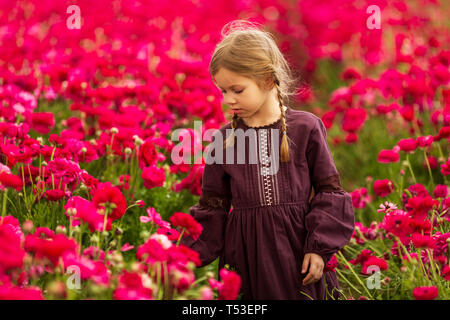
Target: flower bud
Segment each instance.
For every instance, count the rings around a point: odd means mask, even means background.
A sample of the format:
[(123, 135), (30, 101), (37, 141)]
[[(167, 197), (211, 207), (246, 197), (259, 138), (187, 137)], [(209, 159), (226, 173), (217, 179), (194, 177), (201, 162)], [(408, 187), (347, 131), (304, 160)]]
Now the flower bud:
[(107, 237), (109, 234), (109, 232), (105, 230), (106, 231), (102, 231), (101, 235), (104, 237)]
[(67, 295), (66, 288), (64, 282), (55, 280), (57, 281), (53, 281), (47, 285), (47, 290), (48, 294), (52, 296), (52, 298), (60, 300), (63, 299), (65, 299)]
[(144, 240), (146, 239), (150, 236), (149, 232), (145, 230), (143, 230), (142, 232), (141, 230), (140, 237), (143, 238)]
[(75, 234), (75, 235), (79, 233), (80, 231), (81, 233), (81, 229), (80, 226), (74, 226), (73, 229), (73, 234)]
[(98, 243), (99, 239), (97, 235), (95, 234), (91, 236), (90, 241), (93, 243)]
[(73, 207), (69, 208), (68, 207), (67, 214), (70, 216), (75, 216), (77, 213), (77, 209)]
[(86, 153), (87, 152), (87, 148), (86, 147), (82, 147), (81, 150), (82, 153)]
[(120, 131), (115, 127), (112, 127), (110, 130), (112, 134), (116, 134)]
[(117, 242), (114, 238), (114, 240), (112, 240), (109, 244), (111, 248), (115, 248), (117, 244)]
[(115, 231), (115, 235), (119, 236), (120, 235), (124, 232), (123, 231), (120, 227), (117, 227)]
[(66, 234), (66, 230), (65, 226), (59, 225), (56, 228), (56, 234)]
[(23, 225), (23, 228), (22, 228), (25, 233), (32, 233), (33, 231), (34, 226), (33, 221), (29, 220), (26, 220)]
[(126, 147), (124, 151), (126, 155), (130, 155), (132, 153), (132, 149), (128, 147)]

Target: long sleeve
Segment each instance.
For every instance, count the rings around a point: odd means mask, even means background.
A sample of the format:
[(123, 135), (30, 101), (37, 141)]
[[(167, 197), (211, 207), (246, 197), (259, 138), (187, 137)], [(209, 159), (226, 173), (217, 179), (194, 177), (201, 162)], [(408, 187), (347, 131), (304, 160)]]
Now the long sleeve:
[(354, 210), (351, 196), (341, 188), (339, 175), (334, 162), (326, 139), (327, 133), (324, 125), (320, 118), (317, 118), (315, 125), (310, 134), (306, 154), (312, 184), (315, 193), (309, 205), (310, 209), (305, 218), (305, 225), (308, 232), (304, 250), (305, 253), (314, 253), (318, 254), (323, 258), (326, 265), (333, 255), (335, 253), (344, 247), (350, 240), (353, 233), (355, 224), (354, 219)]
[(224, 244), (224, 234), (227, 217), (231, 207), (230, 176), (225, 172), (222, 164), (213, 163), (211, 164), (206, 163), (204, 169), (202, 179), (202, 193), (199, 200), (199, 204), (191, 207), (189, 211), (196, 221), (202, 225), (203, 229), (198, 239), (195, 241), (189, 236), (181, 238), (180, 244), (184, 245), (200, 253), (201, 267), (209, 264), (215, 260), (222, 252)]

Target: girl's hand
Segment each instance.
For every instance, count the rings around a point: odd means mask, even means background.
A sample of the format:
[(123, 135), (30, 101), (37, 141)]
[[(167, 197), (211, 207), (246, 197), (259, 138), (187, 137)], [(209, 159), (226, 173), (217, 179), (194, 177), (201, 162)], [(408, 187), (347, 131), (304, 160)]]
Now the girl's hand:
[(304, 257), (302, 268), (302, 272), (300, 273), (305, 273), (308, 269), (308, 265), (310, 266), (309, 268), (309, 272), (305, 278), (303, 280), (303, 285), (307, 285), (311, 283), (319, 281), (322, 278), (324, 266), (324, 262), (321, 256), (317, 254), (313, 253), (306, 253)]

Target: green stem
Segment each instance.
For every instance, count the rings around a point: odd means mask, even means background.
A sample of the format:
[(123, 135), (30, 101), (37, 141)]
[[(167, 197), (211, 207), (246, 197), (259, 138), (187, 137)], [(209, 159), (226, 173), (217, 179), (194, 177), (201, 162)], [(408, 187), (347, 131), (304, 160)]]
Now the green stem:
[(415, 183), (416, 185), (417, 181), (414, 174), (409, 158), (409, 154), (407, 152), (406, 156), (406, 160), (412, 176), (413, 178), (414, 183)]
[(344, 273), (340, 272), (337, 268), (336, 270), (338, 274), (344, 281), (345, 282), (360, 295), (362, 295), (362, 293), (354, 286), (353, 285), (343, 274)]
[(434, 180), (431, 169), (428, 159), (425, 149), (423, 149), (424, 155), (428, 170), (430, 177), (431, 180), (433, 185), (433, 190), (435, 185)]
[(182, 237), (185, 230), (185, 229), (184, 227), (182, 231), (181, 231), (179, 239), (177, 241), (176, 245), (178, 246), (180, 242)]
[(2, 210), (2, 219), (5, 216), (6, 212), (6, 203), (8, 190), (7, 187), (3, 193), (3, 197)]
[(337, 253), (337, 255), (338, 255), (343, 259), (346, 264), (357, 280), (367, 293), (369, 298), (370, 297), (373, 301), (373, 298), (370, 292), (366, 287), (362, 281), (359, 277), (355, 272), (353, 268), (347, 260), (339, 250)]

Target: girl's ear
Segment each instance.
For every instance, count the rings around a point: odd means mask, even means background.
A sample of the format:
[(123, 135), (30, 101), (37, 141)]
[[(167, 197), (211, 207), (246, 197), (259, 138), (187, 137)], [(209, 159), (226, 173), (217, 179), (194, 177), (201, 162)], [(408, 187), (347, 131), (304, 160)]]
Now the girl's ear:
[(262, 86), (264, 90), (269, 90), (273, 89), (274, 85), (274, 82), (272, 77), (267, 76), (263, 82), (262, 81)]

